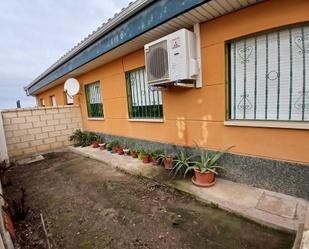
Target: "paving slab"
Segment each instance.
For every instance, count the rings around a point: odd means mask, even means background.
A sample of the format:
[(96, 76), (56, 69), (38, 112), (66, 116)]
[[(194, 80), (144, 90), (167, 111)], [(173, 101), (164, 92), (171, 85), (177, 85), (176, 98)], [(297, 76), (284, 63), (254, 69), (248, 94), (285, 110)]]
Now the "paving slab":
[(209, 188), (201, 188), (193, 185), (190, 179), (166, 179), (162, 179), (162, 175), (168, 175), (168, 173), (163, 167), (153, 166), (150, 164), (144, 164), (140, 161), (127, 156), (121, 156), (90, 147), (70, 147), (70, 150), (83, 155), (100, 161), (106, 164), (120, 169), (126, 172), (134, 175), (138, 175), (152, 179), (191, 195), (202, 202), (216, 204), (220, 208), (237, 214), (255, 221), (262, 224), (275, 228), (291, 232), (296, 232), (300, 224), (304, 224), (307, 208), (309, 204), (307, 200), (246, 185), (218, 178), (216, 184)]
[(296, 215), (297, 205), (299, 203), (293, 201), (288, 198), (282, 198), (268, 194), (264, 191), (261, 198), (259, 200), (256, 207), (261, 210), (264, 211), (283, 217), (294, 219), (295, 215)]
[(20, 159), (16, 161), (16, 164), (19, 165), (24, 165), (39, 161), (44, 160), (44, 156), (40, 155), (34, 155), (36, 156), (32, 156), (25, 158)]

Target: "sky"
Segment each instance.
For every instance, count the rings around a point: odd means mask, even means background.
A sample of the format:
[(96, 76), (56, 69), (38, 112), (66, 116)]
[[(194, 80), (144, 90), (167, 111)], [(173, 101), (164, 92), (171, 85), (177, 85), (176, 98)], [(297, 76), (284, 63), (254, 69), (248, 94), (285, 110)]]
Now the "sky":
[(103, 23), (120, 11), (122, 8), (127, 6), (131, 0), (30, 0), (0, 0), (0, 109), (11, 108), (16, 107), (16, 101), (20, 99), (22, 107), (28, 107), (35, 106), (35, 99), (32, 97), (27, 97), (23, 89), (28, 84), (80, 41)]

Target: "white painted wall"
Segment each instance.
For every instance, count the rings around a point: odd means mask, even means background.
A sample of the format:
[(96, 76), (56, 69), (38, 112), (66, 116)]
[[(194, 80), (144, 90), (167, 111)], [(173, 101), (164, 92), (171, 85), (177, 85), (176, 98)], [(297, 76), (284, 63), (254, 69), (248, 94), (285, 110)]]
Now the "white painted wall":
[(4, 129), (3, 122), (2, 113), (0, 109), (0, 162), (5, 161), (3, 160), (7, 161), (8, 164), (9, 160), (8, 154), (6, 141)]

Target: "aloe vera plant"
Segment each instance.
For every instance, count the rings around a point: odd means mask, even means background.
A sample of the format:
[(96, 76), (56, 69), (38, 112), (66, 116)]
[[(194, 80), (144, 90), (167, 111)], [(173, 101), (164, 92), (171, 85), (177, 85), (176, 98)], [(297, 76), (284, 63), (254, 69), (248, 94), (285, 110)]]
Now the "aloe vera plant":
[(194, 155), (189, 156), (188, 157), (184, 151), (181, 151), (177, 158), (178, 159), (173, 160), (173, 164), (174, 164), (172, 171), (174, 172), (174, 176), (178, 174), (179, 173), (184, 174), (187, 168), (188, 168), (193, 165), (192, 164), (193, 162), (191, 160), (193, 156)]
[(185, 171), (184, 176), (191, 170), (197, 170), (201, 172), (202, 173), (204, 173), (208, 171), (215, 173), (213, 174), (218, 174), (217, 169), (223, 169), (225, 168), (219, 165), (218, 166), (218, 161), (231, 147), (228, 148), (228, 149), (221, 151), (215, 152), (210, 154), (207, 150), (201, 150), (200, 159), (200, 161), (196, 161), (193, 166), (187, 167), (187, 169)]

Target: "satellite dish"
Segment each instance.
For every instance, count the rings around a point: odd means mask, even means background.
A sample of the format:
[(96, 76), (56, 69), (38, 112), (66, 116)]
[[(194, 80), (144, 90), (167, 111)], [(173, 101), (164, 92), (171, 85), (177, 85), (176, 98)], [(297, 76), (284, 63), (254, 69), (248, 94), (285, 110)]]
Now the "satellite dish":
[(71, 78), (66, 80), (64, 86), (64, 90), (69, 96), (73, 96), (77, 94), (78, 93), (80, 89), (80, 85), (78, 81), (79, 80), (73, 79), (75, 78)]

